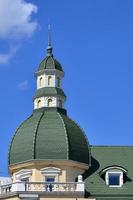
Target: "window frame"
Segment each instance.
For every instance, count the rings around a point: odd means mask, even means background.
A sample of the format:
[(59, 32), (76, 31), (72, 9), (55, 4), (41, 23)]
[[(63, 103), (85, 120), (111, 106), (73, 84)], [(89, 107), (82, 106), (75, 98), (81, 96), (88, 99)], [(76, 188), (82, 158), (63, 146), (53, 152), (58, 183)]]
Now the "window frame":
[(41, 173), (43, 174), (44, 182), (46, 182), (46, 179), (49, 178), (53, 178), (56, 180), (53, 182), (59, 182), (59, 174), (61, 173), (61, 169), (60, 168), (52, 167), (46, 167), (41, 169)]
[[(114, 188), (115, 187), (122, 187), (123, 183), (123, 172), (122, 171), (114, 170), (111, 170), (107, 171), (105, 176), (106, 184), (110, 187)], [(119, 176), (119, 184), (117, 185), (113, 184), (115, 185), (110, 185), (109, 182), (109, 176), (114, 174), (118, 174)]]
[[(109, 187), (117, 187), (115, 188), (119, 187), (123, 187), (122, 186), (124, 183), (124, 173), (126, 176), (128, 172), (127, 169), (124, 168), (124, 167), (116, 165), (111, 165), (113, 166), (108, 166), (103, 169), (99, 172), (99, 174), (101, 177), (101, 179), (103, 175), (105, 182), (105, 184)], [(119, 185), (109, 185), (109, 174), (119, 174)]]

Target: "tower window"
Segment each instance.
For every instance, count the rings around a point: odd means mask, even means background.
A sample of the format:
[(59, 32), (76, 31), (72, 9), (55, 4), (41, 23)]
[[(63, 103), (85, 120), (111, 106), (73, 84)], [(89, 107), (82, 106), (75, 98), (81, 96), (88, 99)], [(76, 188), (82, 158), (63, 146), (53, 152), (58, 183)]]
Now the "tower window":
[(60, 87), (60, 78), (58, 76), (57, 81), (57, 87)]
[(50, 76), (48, 76), (48, 85), (49, 87), (52, 83), (52, 77)]
[(39, 82), (39, 87), (42, 87), (43, 85), (43, 79), (44, 78), (40, 77)]
[(59, 100), (59, 107), (63, 108), (62, 107), (62, 102), (63, 101)]
[(52, 107), (52, 99), (48, 99), (48, 107)]
[(41, 100), (38, 100), (37, 104), (37, 108), (40, 108), (41, 106)]

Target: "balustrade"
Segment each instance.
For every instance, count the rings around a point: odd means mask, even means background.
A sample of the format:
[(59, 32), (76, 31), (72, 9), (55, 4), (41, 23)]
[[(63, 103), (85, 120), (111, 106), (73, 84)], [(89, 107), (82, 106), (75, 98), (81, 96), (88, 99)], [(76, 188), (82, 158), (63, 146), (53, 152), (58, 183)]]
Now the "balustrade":
[[(0, 186), (0, 192), (1, 194), (13, 192), (35, 192), (54, 192), (58, 191), (62, 192), (66, 192), (83, 191), (84, 189), (84, 183), (72, 182), (67, 183), (45, 182), (17, 182), (12, 184), (4, 185)], [(81, 191), (79, 186), (79, 185), (81, 185)]]

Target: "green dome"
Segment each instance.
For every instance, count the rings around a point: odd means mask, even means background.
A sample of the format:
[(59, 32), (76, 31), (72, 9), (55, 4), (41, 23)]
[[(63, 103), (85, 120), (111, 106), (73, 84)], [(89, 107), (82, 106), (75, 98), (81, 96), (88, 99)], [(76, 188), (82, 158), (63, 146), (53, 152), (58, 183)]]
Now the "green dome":
[(39, 71), (46, 69), (56, 69), (62, 71), (63, 71), (61, 64), (52, 56), (54, 55), (47, 55), (45, 59), (43, 59), (43, 60), (40, 64), (38, 70)]
[(28, 119), (24, 121), (16, 131), (11, 143), (9, 155), (9, 165), (11, 165), (29, 161), (34, 160), (70, 160), (77, 161), (82, 163), (89, 164), (90, 160), (89, 151), (89, 147), (88, 142), (83, 132), (79, 126), (66, 115), (66, 111), (64, 109), (54, 108), (48, 109), (41, 109), (34, 111), (32, 115)]

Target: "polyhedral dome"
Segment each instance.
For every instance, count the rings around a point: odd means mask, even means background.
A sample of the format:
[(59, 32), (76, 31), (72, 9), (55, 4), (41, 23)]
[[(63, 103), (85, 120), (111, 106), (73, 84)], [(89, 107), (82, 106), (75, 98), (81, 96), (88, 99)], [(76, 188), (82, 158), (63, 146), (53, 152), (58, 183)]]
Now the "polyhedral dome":
[(47, 69), (56, 69), (60, 71), (63, 71), (61, 64), (52, 56), (54, 55), (48, 55), (40, 64), (38, 70), (39, 71), (41, 71)]
[(70, 160), (77, 161), (82, 163), (89, 164), (89, 149), (88, 142), (83, 132), (79, 126), (67, 116), (65, 109), (54, 108), (48, 109), (41, 109), (34, 111), (32, 115), (20, 125), (15, 134), (12, 140), (10, 148), (9, 157), (9, 165), (21, 163), (34, 160)]

